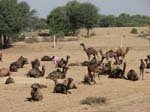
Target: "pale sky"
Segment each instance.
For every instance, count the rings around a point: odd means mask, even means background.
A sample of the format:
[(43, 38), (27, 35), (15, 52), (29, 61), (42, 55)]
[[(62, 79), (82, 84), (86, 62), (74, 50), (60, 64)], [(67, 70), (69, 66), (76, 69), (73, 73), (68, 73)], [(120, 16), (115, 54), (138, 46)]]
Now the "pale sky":
[[(128, 13), (132, 15), (138, 14), (150, 16), (150, 0), (79, 0), (77, 1), (84, 2), (90, 2), (96, 5), (100, 11), (101, 14), (109, 15), (107, 14), (119, 15), (121, 13)], [(20, 1), (24, 1), (28, 2), (28, 3), (31, 7), (32, 8), (37, 10), (40, 17), (47, 17), (47, 16), (50, 12), (50, 11), (58, 6), (62, 6), (66, 4), (68, 1), (72, 1), (70, 0), (18, 0)]]

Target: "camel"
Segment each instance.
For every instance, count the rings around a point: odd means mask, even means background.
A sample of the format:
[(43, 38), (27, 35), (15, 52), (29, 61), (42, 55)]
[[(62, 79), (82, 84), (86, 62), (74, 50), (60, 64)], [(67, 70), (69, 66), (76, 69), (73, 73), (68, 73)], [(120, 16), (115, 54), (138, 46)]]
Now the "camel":
[(18, 63), (14, 62), (10, 64), (9, 69), (11, 72), (17, 72), (18, 70), (17, 64)]
[(48, 56), (43, 56), (41, 59), (41, 61), (53, 61), (53, 59)]
[(83, 83), (86, 84), (92, 85), (92, 79), (94, 79), (90, 77), (92, 76), (86, 75), (84, 77)]
[(28, 62), (27, 58), (25, 58), (22, 56), (21, 56), (17, 59), (16, 64), (18, 68), (24, 68), (22, 67), (26, 64), (28, 64)]
[[(93, 81), (95, 85), (96, 84), (95, 77), (95, 73), (98, 73), (99, 75), (100, 71), (99, 66), (98, 64), (89, 64), (88, 67), (88, 75), (90, 76), (91, 80), (92, 83)], [(98, 74), (98, 77), (100, 80), (99, 76)]]
[(136, 81), (139, 79), (137, 73), (136, 74), (135, 70), (132, 69), (128, 71), (130, 72), (127, 73), (127, 80)]
[(99, 60), (98, 52), (93, 48), (92, 47), (86, 48), (84, 43), (79, 44), (83, 47), (83, 49), (87, 55), (88, 56), (88, 60), (92, 59), (91, 58), (91, 55), (95, 56), (94, 57), (98, 56), (97, 57)]
[(70, 56), (68, 56), (67, 55), (66, 60), (62, 58), (60, 61), (59, 60), (56, 66), (63, 69), (64, 70), (67, 66)]
[(18, 70), (18, 68), (24, 68), (22, 67), (26, 64), (28, 64), (28, 62), (27, 58), (25, 58), (22, 56), (21, 56), (17, 59), (18, 60), (10, 64), (9, 69), (11, 72), (17, 72)]
[(31, 97), (30, 101), (41, 101), (43, 98), (43, 96), (40, 90), (39, 86), (35, 85), (34, 83), (31, 87), (32, 88), (31, 93)]
[(129, 49), (129, 47), (128, 47), (124, 50), (123, 51), (120, 47), (116, 52), (118, 58), (121, 57), (123, 58), (121, 59), (124, 59), (126, 54), (128, 53)]
[(144, 80), (144, 73), (145, 65), (143, 59), (141, 59), (140, 62), (141, 62), (140, 65), (140, 78), (142, 75), (142, 80)]
[(123, 69), (121, 69), (118, 67), (110, 72), (109, 74), (109, 78), (124, 78), (124, 75), (126, 67), (126, 62), (124, 62), (124, 64)]
[(5, 77), (10, 75), (10, 71), (6, 68), (5, 69), (4, 67), (0, 69), (0, 77)]
[(108, 59), (107, 60), (110, 58), (112, 58), (116, 56), (116, 53), (112, 50), (107, 51), (105, 54), (104, 54), (102, 50), (99, 50), (99, 52), (102, 58), (101, 61), (102, 63), (104, 59)]
[(36, 86), (41, 89), (43, 88), (47, 88), (47, 86), (42, 84), (36, 83), (32, 84), (31, 87), (32, 89), (35, 85)]
[(2, 53), (0, 53), (0, 61), (2, 61)]
[(45, 66), (42, 66), (42, 71), (39, 70), (39, 68), (33, 68), (30, 70), (29, 71), (26, 75), (28, 76), (26, 77), (32, 77), (36, 78), (43, 77), (45, 73)]
[(6, 80), (5, 83), (6, 84), (10, 84), (15, 83), (14, 79), (13, 78), (9, 76)]
[(50, 73), (48, 75), (46, 78), (49, 79), (53, 79), (51, 80), (56, 79), (64, 79), (66, 76), (67, 72), (69, 68), (68, 67), (66, 68), (62, 71), (59, 69), (57, 69), (57, 70)]
[(70, 83), (70, 86), (69, 84), (68, 89), (77, 89), (77, 87), (75, 83), (73, 78), (67, 78), (67, 79), (63, 81), (63, 84), (67, 86), (68, 83)]
[(68, 82), (67, 86), (62, 83), (58, 83), (57, 80), (57, 79), (52, 80), (54, 81), (55, 85), (53, 92), (54, 93), (60, 93), (68, 95), (66, 94), (70, 93), (71, 94), (70, 90), (69, 92), (68, 90), (71, 82)]
[(33, 61), (31, 61), (32, 68), (34, 69), (35, 68), (39, 68), (40, 64), (39, 58), (38, 60), (37, 58)]
[(150, 60), (146, 59), (144, 60), (146, 63), (146, 68), (150, 68), (150, 63), (148, 61)]

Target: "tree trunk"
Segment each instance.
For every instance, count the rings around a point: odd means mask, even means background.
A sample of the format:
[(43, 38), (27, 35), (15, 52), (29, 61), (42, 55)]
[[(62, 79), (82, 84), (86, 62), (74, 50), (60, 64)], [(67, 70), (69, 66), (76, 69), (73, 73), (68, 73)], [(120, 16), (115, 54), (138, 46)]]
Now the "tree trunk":
[(10, 43), (9, 36), (8, 38), (5, 34), (4, 37), (4, 44), (3, 48), (9, 48), (10, 47)]
[(0, 49), (4, 48), (3, 47), (2, 36), (1, 34), (0, 36)]
[(87, 28), (87, 37), (89, 37), (89, 30), (91, 29)]

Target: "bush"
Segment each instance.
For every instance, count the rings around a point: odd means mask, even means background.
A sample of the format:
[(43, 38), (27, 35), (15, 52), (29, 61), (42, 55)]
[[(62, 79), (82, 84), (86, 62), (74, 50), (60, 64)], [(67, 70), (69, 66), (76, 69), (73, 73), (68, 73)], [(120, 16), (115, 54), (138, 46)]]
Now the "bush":
[(82, 102), (79, 103), (84, 104), (90, 105), (95, 104), (105, 104), (106, 102), (106, 98), (104, 97), (88, 97), (85, 99), (80, 101)]
[(138, 30), (135, 28), (134, 27), (131, 31), (131, 33), (136, 34), (138, 33)]

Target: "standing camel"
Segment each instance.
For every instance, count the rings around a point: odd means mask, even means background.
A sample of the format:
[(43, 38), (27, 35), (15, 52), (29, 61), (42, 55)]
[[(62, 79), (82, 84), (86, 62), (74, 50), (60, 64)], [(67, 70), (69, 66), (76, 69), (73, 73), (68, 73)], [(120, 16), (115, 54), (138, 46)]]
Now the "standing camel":
[(79, 44), (83, 47), (83, 49), (87, 55), (88, 56), (88, 60), (92, 59), (91, 58), (91, 55), (95, 56), (94, 57), (98, 56), (97, 57), (99, 60), (98, 52), (93, 48), (92, 47), (86, 48), (84, 43)]

